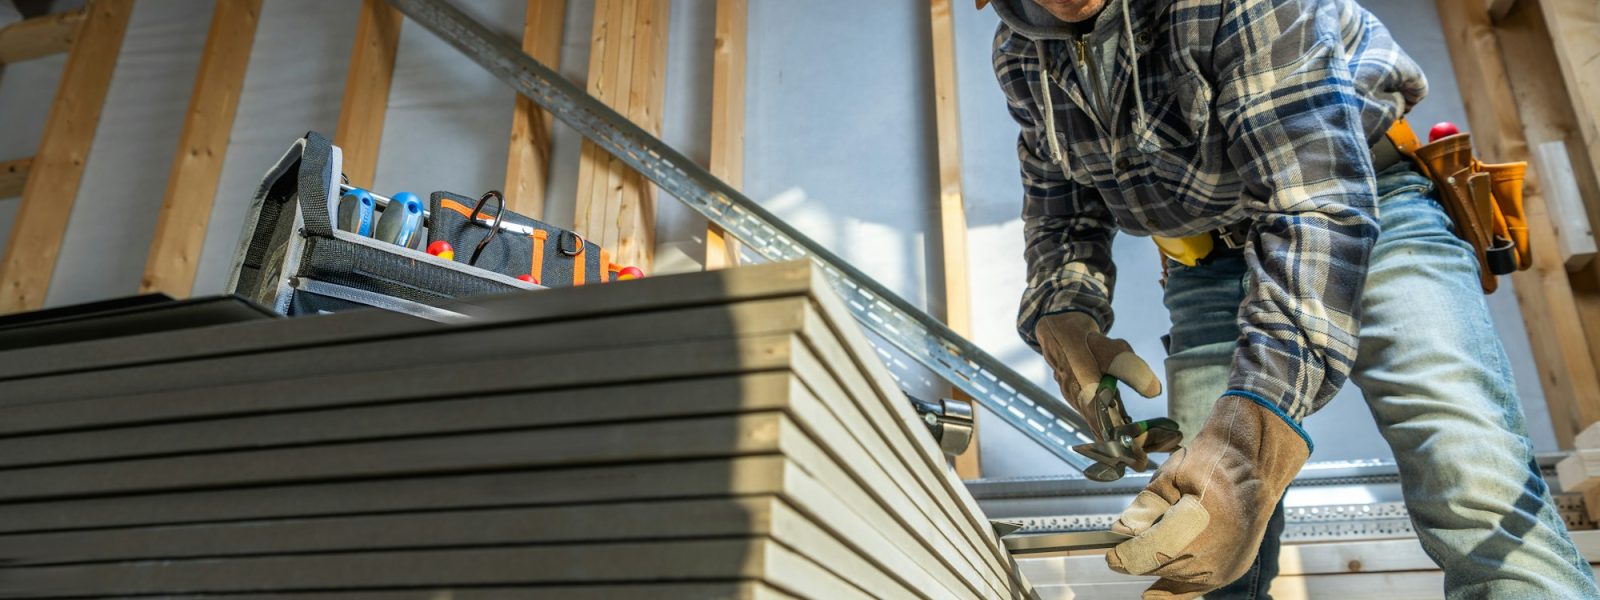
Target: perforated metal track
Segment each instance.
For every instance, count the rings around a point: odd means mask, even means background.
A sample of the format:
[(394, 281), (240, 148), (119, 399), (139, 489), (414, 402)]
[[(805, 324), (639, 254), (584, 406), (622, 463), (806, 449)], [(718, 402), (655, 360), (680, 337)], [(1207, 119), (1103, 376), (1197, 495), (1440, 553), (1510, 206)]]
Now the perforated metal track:
[(963, 391), (1066, 462), (1081, 470), (1091, 462), (1071, 450), (1072, 445), (1090, 441), (1086, 423), (1062, 402), (780, 220), (696, 164), (522, 52), (519, 45), (497, 35), (447, 3), (436, 0), (388, 0), (401, 12), (446, 41), (516, 90), (636, 170), (664, 190), (735, 236), (755, 254), (772, 261), (809, 260), (818, 266), (860, 323), (884, 340)]

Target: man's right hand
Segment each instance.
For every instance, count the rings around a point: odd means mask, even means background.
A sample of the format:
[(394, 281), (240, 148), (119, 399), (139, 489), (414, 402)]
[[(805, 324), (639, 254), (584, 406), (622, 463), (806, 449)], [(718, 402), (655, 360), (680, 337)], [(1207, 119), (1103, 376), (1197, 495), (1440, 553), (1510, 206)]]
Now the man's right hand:
[(1127, 341), (1104, 336), (1093, 318), (1083, 312), (1067, 312), (1041, 317), (1035, 325), (1035, 335), (1047, 363), (1051, 366), (1064, 398), (1082, 415), (1093, 417), (1088, 408), (1104, 376), (1109, 374), (1146, 398), (1154, 397), (1161, 393), (1161, 383), (1147, 363), (1136, 355)]

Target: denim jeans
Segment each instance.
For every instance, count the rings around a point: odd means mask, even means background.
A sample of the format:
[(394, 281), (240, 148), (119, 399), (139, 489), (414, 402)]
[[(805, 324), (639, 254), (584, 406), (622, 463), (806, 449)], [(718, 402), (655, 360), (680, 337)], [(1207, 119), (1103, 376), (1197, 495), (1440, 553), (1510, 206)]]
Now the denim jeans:
[[(1449, 218), (1433, 198), (1432, 183), (1406, 165), (1385, 171), (1378, 179), (1380, 235), (1372, 254), (1363, 295), (1359, 354), (1352, 375), (1398, 464), (1405, 502), (1425, 552), (1443, 569), (1447, 598), (1600, 598), (1592, 572), (1571, 541), (1535, 463), (1507, 358), (1493, 327), (1478, 279), (1478, 266), (1469, 246), (1451, 233)], [(1165, 300), (1173, 321), (1167, 365), (1170, 412), (1187, 433), (1197, 432), (1225, 387), (1239, 333), (1236, 318), (1249, 276), (1241, 255), (1224, 253), (1195, 268), (1170, 263)], [(1277, 543), (1283, 527), (1281, 502), (1253, 567), (1243, 578), (1207, 598), (1264, 598), (1276, 571)]]

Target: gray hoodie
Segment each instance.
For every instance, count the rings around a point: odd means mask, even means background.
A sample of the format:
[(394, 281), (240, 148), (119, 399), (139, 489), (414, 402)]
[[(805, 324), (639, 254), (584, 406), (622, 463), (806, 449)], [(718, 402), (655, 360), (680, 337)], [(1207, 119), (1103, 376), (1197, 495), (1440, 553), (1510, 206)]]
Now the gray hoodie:
[(1118, 22), (1125, 7), (1122, 0), (1108, 0), (1100, 13), (1090, 20), (1075, 24), (1061, 21), (1032, 0), (994, 0), (992, 5), (1003, 22), (1017, 32), (1035, 41), (1058, 40), (1082, 44), (1079, 48), (1089, 56), (1081, 57), (1075, 52), (1068, 54), (1072, 59), (1074, 71), (1092, 92), (1089, 99), (1102, 119), (1109, 120), (1103, 96), (1113, 85), (1110, 79), (1115, 71), (1118, 47), (1122, 33)]

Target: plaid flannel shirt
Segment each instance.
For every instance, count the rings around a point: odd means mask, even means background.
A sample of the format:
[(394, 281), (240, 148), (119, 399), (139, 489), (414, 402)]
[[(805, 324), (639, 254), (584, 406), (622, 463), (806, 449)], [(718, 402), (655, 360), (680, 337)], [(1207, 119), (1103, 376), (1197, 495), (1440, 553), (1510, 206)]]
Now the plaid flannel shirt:
[[(1041, 316), (1070, 311), (1085, 311), (1109, 329), (1115, 272), (1110, 253), (1114, 231), (1173, 237), (1196, 235), (1250, 218), (1245, 257), (1251, 274), (1238, 316), (1242, 330), (1227, 393), (1252, 397), (1298, 422), (1325, 404), (1345, 381), (1357, 355), (1360, 299), (1370, 252), (1377, 237), (1376, 186), (1369, 146), (1427, 93), (1425, 77), (1381, 23), (1353, 0), (1130, 0), (1135, 40), (1119, 43), (1106, 123), (1086, 109), (1089, 90), (1071, 65), (1076, 55), (1067, 40), (1030, 40), (1002, 23), (994, 39), (993, 66), (1021, 132), (1018, 149), (1025, 192), (1024, 211), (1028, 281), (1018, 320), (1019, 334), (1037, 349), (1033, 326)], [(1047, 138), (1040, 79), (1047, 71), (1057, 139), (1067, 168), (1054, 160)], [(1136, 59), (1144, 105), (1128, 89)]]

